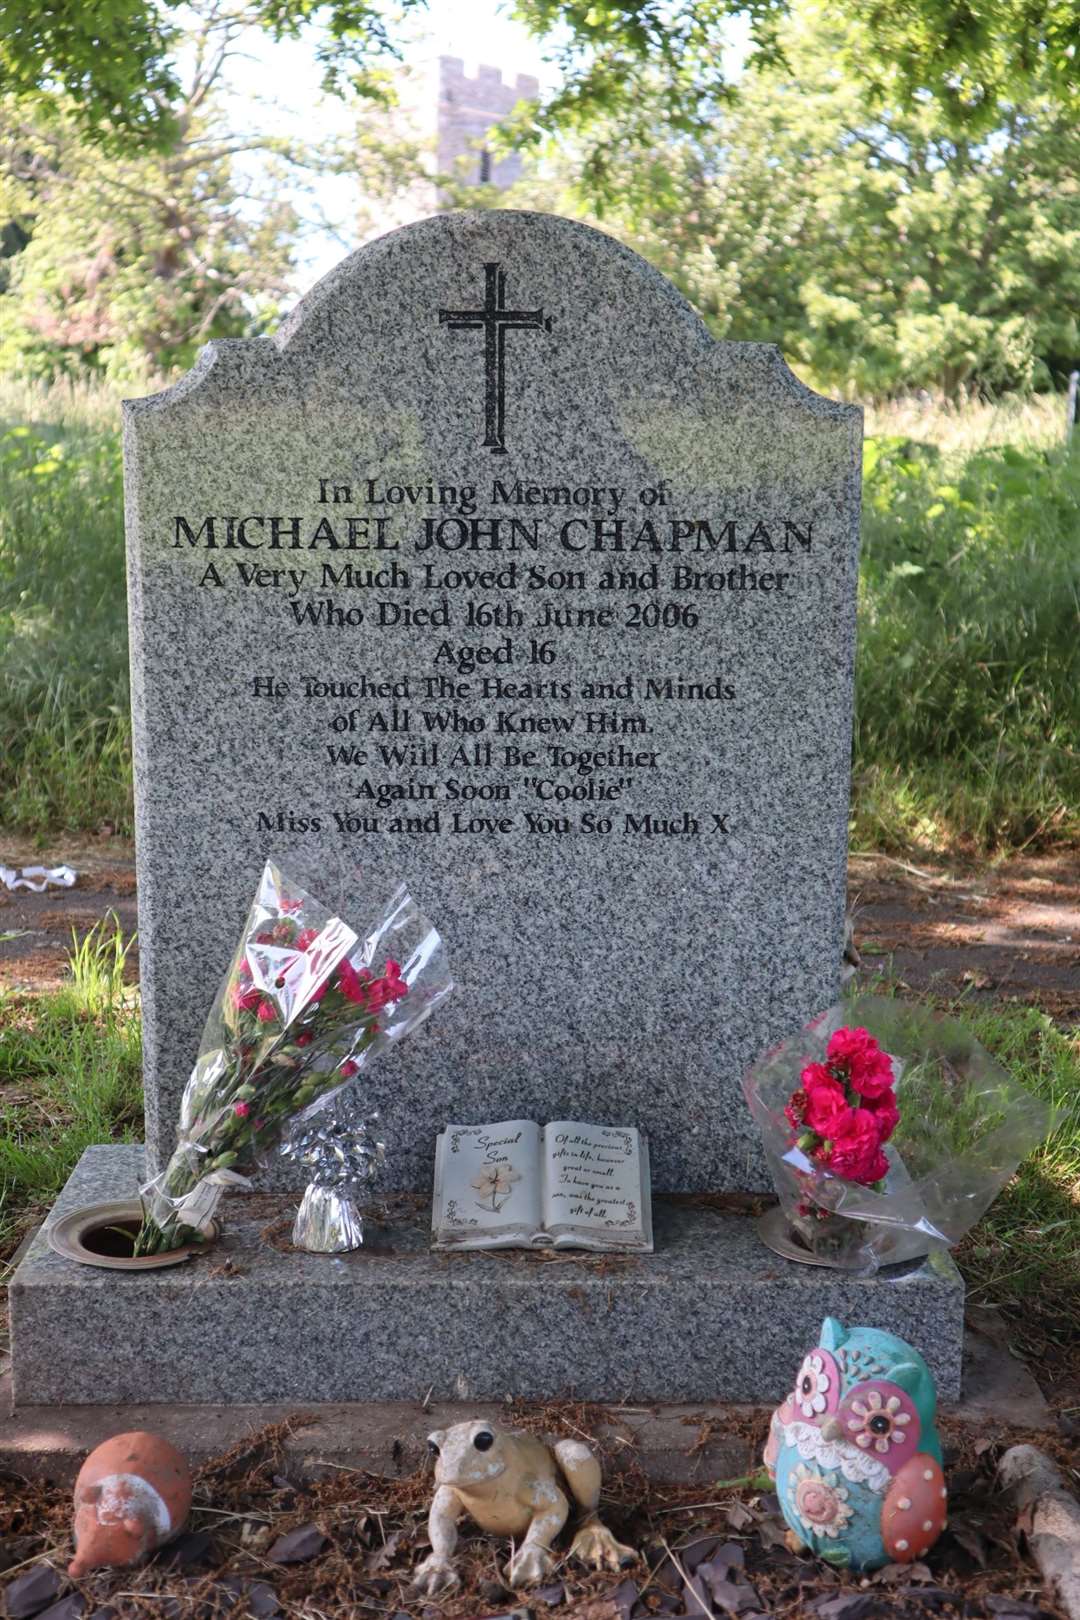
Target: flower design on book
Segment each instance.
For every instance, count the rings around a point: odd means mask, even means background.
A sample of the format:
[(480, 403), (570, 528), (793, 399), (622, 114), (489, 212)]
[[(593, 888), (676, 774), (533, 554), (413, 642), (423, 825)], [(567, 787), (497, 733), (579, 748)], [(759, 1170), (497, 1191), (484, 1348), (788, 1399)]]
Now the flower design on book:
[(490, 1208), (495, 1214), (500, 1211), (510, 1196), (513, 1184), (522, 1178), (509, 1161), (486, 1165), (469, 1183), (480, 1195), (477, 1206), (485, 1209)]

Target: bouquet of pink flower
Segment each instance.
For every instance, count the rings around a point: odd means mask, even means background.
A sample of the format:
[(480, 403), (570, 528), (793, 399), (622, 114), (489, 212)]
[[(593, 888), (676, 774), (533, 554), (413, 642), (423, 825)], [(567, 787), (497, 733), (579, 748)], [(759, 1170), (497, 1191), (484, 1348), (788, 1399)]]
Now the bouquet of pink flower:
[(821, 1014), (755, 1063), (743, 1082), (746, 1098), (758, 1127), (788, 1233), (817, 1260), (856, 1272), (916, 1259), (956, 1244), (987, 1209), (1021, 1160), (1050, 1130), (1053, 1110), (1019, 1086), (959, 1021), (916, 1003), (858, 994)]
[(880, 1190), (890, 1169), (883, 1145), (892, 1137), (900, 1118), (894, 1090), (900, 1066), (864, 1027), (837, 1029), (828, 1039), (824, 1062), (809, 1062), (801, 1070), (800, 1085), (783, 1109), (795, 1133), (793, 1141), (815, 1164), (844, 1179)]
[(416, 1027), (453, 988), (440, 938), (402, 886), (364, 940), (268, 862), (236, 952), (205, 1026), (199, 1054), (182, 1099), (177, 1145), (164, 1171), (143, 1189), (144, 1219), (135, 1254), (157, 1253), (207, 1236), (224, 1187), (247, 1184), (247, 1177), (280, 1142), (287, 1125), (317, 1108), (359, 1073), (383, 1047)]

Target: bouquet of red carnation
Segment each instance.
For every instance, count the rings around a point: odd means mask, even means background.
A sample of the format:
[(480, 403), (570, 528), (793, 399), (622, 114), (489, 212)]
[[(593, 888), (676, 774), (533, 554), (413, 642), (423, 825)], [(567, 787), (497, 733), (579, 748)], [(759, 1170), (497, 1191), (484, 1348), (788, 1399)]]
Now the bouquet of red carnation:
[(892, 1137), (900, 1118), (895, 1092), (900, 1066), (864, 1027), (837, 1029), (828, 1039), (824, 1061), (805, 1064), (800, 1075), (800, 1086), (785, 1105), (784, 1114), (795, 1131), (794, 1142), (802, 1152), (833, 1175), (880, 1191), (890, 1168), (883, 1146)]
[(876, 996), (856, 996), (824, 1012), (760, 1059), (744, 1079), (745, 1096), (761, 1134), (765, 1156), (781, 1205), (781, 1232), (773, 1228), (774, 1210), (762, 1219), (787, 1253), (793, 1235), (797, 1248), (841, 1269), (870, 1272), (882, 1265), (915, 1259), (957, 1244), (1052, 1125), (1052, 1109), (1020, 1087), (959, 1021), (920, 1005)]
[(205, 1237), (225, 1186), (247, 1184), (247, 1177), (280, 1142), (285, 1128), (318, 1107), (359, 1073), (386, 1045), (413, 1030), (453, 988), (440, 937), (400, 887), (365, 940), (268, 862), (238, 946), (205, 1026), (198, 1057), (182, 1099), (177, 1145), (165, 1170), (143, 1189), (144, 1219), (135, 1254), (162, 1252)]

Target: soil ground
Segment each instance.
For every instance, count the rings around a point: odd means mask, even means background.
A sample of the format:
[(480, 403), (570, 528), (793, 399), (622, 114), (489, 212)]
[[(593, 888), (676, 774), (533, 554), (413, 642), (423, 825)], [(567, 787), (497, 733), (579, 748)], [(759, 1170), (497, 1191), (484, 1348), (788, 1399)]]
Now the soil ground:
[[(503, 1582), (507, 1543), (473, 1534), (466, 1523), (457, 1559), (461, 1589), (433, 1600), (410, 1590), (411, 1573), (427, 1551), (426, 1514), (433, 1487), (430, 1466), (388, 1477), (345, 1468), (313, 1482), (291, 1476), (282, 1448), (286, 1434), (306, 1420), (298, 1417), (252, 1436), (198, 1469), (190, 1531), (141, 1570), (99, 1572), (75, 1585), (62, 1574), (70, 1549), (70, 1489), (0, 1476), (0, 1594), (6, 1587), (7, 1613), (29, 1614), (16, 1582), (33, 1580), (38, 1599), (73, 1606), (47, 1612), (127, 1620), (289, 1616), (301, 1620), (495, 1620), (649, 1620), (650, 1616), (685, 1616), (701, 1620), (883, 1620), (1057, 1620), (1061, 1613), (1029, 1558), (1024, 1535), (995, 1482), (1002, 1442), (942, 1431), (950, 1483), (949, 1528), (923, 1561), (862, 1577), (841, 1572), (787, 1547), (776, 1496), (759, 1488), (736, 1490), (708, 1480), (666, 1488), (646, 1481), (634, 1456), (616, 1448), (602, 1454), (606, 1482), (601, 1516), (620, 1541), (640, 1552), (641, 1561), (621, 1571), (592, 1574), (566, 1561), (567, 1534), (556, 1545), (557, 1564), (542, 1587), (514, 1594)], [(505, 1420), (551, 1438), (591, 1436), (598, 1427), (588, 1406), (508, 1407)], [(740, 1431), (748, 1468), (756, 1468), (766, 1422), (756, 1418)], [(685, 1448), (691, 1454), (703, 1438), (689, 1419)]]
[[(972, 1001), (1007, 1000), (1036, 1005), (1065, 1027), (1080, 1024), (1080, 850), (1048, 855), (1024, 855), (994, 864), (975, 865), (952, 861), (905, 861), (882, 855), (853, 855), (849, 865), (849, 906), (854, 918), (855, 941), (866, 975), (881, 971), (916, 990), (933, 990), (944, 995), (966, 994)], [(0, 889), (0, 984), (22, 989), (44, 989), (63, 981), (73, 932), (79, 938), (111, 912), (130, 936), (136, 929), (136, 884), (133, 845), (120, 839), (62, 841), (43, 853), (28, 841), (8, 840), (0, 843), (0, 865), (71, 864), (80, 875), (73, 889), (50, 889), (41, 894)], [(130, 970), (137, 973), (136, 952), (131, 952)]]

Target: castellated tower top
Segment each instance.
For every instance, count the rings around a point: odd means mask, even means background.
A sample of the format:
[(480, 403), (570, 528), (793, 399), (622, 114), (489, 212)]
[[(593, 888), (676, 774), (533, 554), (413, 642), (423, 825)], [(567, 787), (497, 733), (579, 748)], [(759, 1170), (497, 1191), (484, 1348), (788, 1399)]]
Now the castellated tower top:
[(490, 183), (505, 189), (521, 175), (521, 159), (515, 154), (496, 160), (484, 145), (488, 132), (508, 114), (519, 101), (533, 99), (540, 93), (536, 77), (518, 73), (513, 83), (504, 83), (500, 68), (484, 64), (479, 65), (474, 77), (467, 75), (463, 59), (451, 56), (439, 57), (437, 127), (437, 166), (439, 173), (462, 175), (473, 183)]

